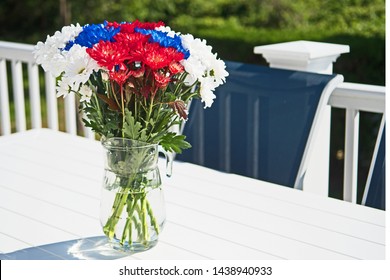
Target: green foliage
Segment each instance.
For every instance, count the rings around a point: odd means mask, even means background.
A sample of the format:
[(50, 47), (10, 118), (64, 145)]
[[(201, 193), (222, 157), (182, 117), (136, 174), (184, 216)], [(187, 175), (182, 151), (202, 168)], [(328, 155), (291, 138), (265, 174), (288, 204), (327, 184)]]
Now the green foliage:
[[(121, 136), (121, 132), (118, 129), (118, 125), (121, 121), (120, 116), (116, 113), (106, 108), (107, 106), (98, 100), (92, 98), (91, 103), (83, 103), (84, 108), (79, 108), (85, 112), (86, 117), (83, 121), (86, 127), (90, 127), (92, 130), (100, 135), (103, 135), (107, 137), (117, 137)], [(101, 116), (104, 115), (104, 118)]]
[(43, 40), (42, 35), (54, 32), (57, 26), (61, 25), (58, 15), (58, 1), (44, 1), (44, 3), (39, 3), (35, 0), (25, 0), (21, 1), (9, 0), (1, 0), (0, 9), (0, 40), (18, 41), (23, 42), (34, 43), (38, 40)]
[[(228, 27), (234, 22), (237, 27), (245, 27), (281, 29), (296, 29), (319, 28), (324, 31), (327, 27), (335, 32), (340, 33), (369, 35), (373, 33), (384, 36), (385, 24), (385, 0), (379, 0), (275, 0), (190, 0), (146, 0), (140, 1), (118, 0), (86, 0), (82, 1), (66, 0), (67, 5), (70, 10), (71, 22), (82, 24), (100, 22), (104, 20), (119, 21), (131, 21), (135, 19), (154, 21), (162, 20), (177, 29), (175, 25), (191, 28), (200, 24), (206, 24), (214, 28), (213, 20)], [(43, 1), (39, 3), (35, 0), (16, 1), (12, 0), (2, 0), (0, 7), (0, 31), (1, 37), (7, 34), (35, 34), (53, 30), (57, 30), (64, 24), (64, 20), (59, 17), (59, 0)]]
[(351, 53), (342, 55), (337, 61), (335, 70), (339, 73), (345, 75), (345, 81), (384, 85), (385, 73), (384, 55), (385, 41), (385, 0), (379, 0), (230, 0), (216, 0), (212, 1), (204, 0), (145, 0), (141, 1), (111, 0), (88, 0), (82, 1), (68, 0), (72, 5), (72, 22), (78, 22), (82, 24), (101, 21), (105, 19), (118, 21), (139, 19), (153, 21), (162, 20), (175, 30), (184, 33), (192, 33), (195, 37), (205, 38), (222, 59), (261, 64), (265, 63), (261, 56), (253, 54), (253, 46), (298, 40), (309, 40), (350, 45)]
[(142, 128), (142, 126), (140, 122), (136, 121), (133, 115), (132, 116), (132, 112), (127, 109), (125, 109), (125, 122), (123, 126), (123, 133), (126, 138), (142, 141), (143, 142), (147, 142), (148, 140), (146, 128)]
[(161, 139), (160, 144), (167, 152), (175, 152), (179, 154), (182, 153), (182, 149), (186, 149), (191, 148), (191, 145), (187, 142), (185, 140), (186, 136), (184, 135), (176, 135), (175, 133), (169, 132), (164, 135)]

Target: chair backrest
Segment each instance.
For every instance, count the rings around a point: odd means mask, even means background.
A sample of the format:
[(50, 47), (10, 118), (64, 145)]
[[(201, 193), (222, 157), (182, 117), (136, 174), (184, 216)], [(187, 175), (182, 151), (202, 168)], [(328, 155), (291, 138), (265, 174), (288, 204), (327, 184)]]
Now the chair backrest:
[(385, 175), (385, 141), (386, 136), (385, 127), (385, 113), (382, 118), (382, 121), (380, 126), (376, 143), (374, 150), (372, 159), (363, 195), (362, 204), (368, 206), (380, 209), (385, 210), (385, 188), (386, 184)]
[(228, 74), (227, 83), (216, 90), (217, 99), (211, 108), (203, 109), (201, 103), (196, 100), (191, 104), (189, 118), (184, 127), (184, 134), (194, 147), (177, 156), (176, 159), (198, 164), (219, 170), (243, 175), (291, 187), (299, 188), (305, 174), (310, 151), (310, 142), (314, 139), (316, 120), (327, 103), (330, 93), (334, 89), (328, 86), (342, 82), (342, 75), (328, 75), (278, 69), (226, 61)]

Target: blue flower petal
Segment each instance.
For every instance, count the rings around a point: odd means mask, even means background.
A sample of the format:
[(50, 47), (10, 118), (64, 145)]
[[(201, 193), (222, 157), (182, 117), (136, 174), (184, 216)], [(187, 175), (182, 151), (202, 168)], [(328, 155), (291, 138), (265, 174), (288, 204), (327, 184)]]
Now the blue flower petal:
[(184, 58), (186, 59), (190, 56), (190, 52), (182, 46), (181, 38), (177, 35), (172, 36), (174, 37), (169, 36), (166, 32), (155, 30), (136, 28), (135, 31), (145, 35), (151, 35), (150, 39), (148, 39), (152, 42), (156, 42), (160, 44), (161, 46), (166, 47), (172, 47), (174, 48), (178, 51), (184, 54)]
[(86, 47), (90, 48), (102, 40), (105, 41), (109, 41), (113, 42), (114, 41), (113, 37), (120, 31), (120, 28), (110, 27), (107, 26), (107, 21), (103, 24), (88, 24), (83, 27), (83, 29), (76, 38), (72, 41), (68, 42), (64, 49), (64, 50), (68, 50), (75, 44)]

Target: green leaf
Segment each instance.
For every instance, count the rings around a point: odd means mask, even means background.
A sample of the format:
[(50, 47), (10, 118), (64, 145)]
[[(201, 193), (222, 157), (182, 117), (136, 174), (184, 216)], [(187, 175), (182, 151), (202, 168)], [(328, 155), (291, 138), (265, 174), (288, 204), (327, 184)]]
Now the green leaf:
[(147, 136), (146, 129), (142, 127), (141, 123), (135, 120), (134, 115), (133, 117), (132, 112), (127, 109), (125, 109), (125, 121), (123, 125), (123, 132), (126, 137), (132, 139), (146, 142), (148, 137)]
[(168, 152), (175, 152), (179, 154), (182, 153), (182, 149), (184, 149), (191, 148), (191, 144), (186, 141), (185, 140), (186, 136), (184, 135), (176, 135), (176, 133), (172, 132), (168, 132), (168, 133), (161, 137), (160, 145)]
[(121, 131), (118, 124), (121, 123), (118, 112), (114, 111), (108, 109), (108, 105), (101, 101), (95, 99), (91, 99), (91, 103), (85, 103), (83, 109), (87, 118), (83, 119), (86, 126), (91, 128), (95, 132), (101, 135), (108, 137), (115, 136), (119, 136), (121, 133)]

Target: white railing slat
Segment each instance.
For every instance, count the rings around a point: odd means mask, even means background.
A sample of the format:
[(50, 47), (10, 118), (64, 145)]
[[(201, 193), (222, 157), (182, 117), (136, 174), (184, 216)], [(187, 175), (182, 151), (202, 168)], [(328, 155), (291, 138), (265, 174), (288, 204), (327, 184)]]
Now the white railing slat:
[(23, 82), (23, 78), (22, 65), (21, 61), (11, 60), (12, 78), (13, 83), (14, 103), (15, 108), (16, 130), (18, 131), (22, 131), (26, 130), (26, 125), (25, 106), (24, 95)]
[(346, 111), (346, 127), (345, 134), (344, 169), (344, 192), (343, 199), (351, 202), (356, 203), (357, 197), (357, 193), (358, 157), (359, 123), (359, 118), (360, 114), (358, 110), (348, 109)]
[(55, 86), (55, 78), (50, 74), (52, 73), (45, 72), (45, 85), (46, 97), (47, 115), (47, 119), (48, 127), (55, 130), (59, 130), (58, 119), (58, 115), (57, 100)]
[(351, 83), (342, 83), (335, 88), (330, 97), (328, 104), (332, 106), (332, 107), (343, 108), (357, 109), (361, 111), (373, 112), (378, 113), (383, 113), (385, 110), (385, 87), (381, 86), (367, 85), (363, 84)]
[(28, 72), (29, 88), (30, 100), (31, 120), (31, 124), (32, 128), (38, 128), (42, 127), (41, 107), (40, 100), (39, 76), (39, 72), (38, 67), (36, 64), (28, 63)]
[[(84, 137), (88, 138), (89, 139), (95, 139), (95, 134), (90, 127), (88, 127), (84, 126), (84, 122), (81, 120), (83, 125), (83, 129)], [(83, 111), (81, 112), (82, 116), (82, 119), (88, 119), (87, 115), (86, 115), (85, 111)]]
[(4, 135), (11, 134), (10, 108), (9, 108), (8, 85), (7, 77), (6, 60), (1, 58), (0, 59), (0, 112), (1, 128), (0, 135)]
[(90, 129), (92, 128), (88, 127), (83, 126), (84, 137), (88, 138), (89, 139), (95, 139), (95, 133)]
[(76, 110), (75, 95), (73, 94), (69, 94), (65, 99), (64, 97), (65, 113), (65, 120), (66, 130), (68, 133), (76, 135), (77, 133), (77, 125)]
[(30, 62), (34, 64), (35, 60), (32, 53), (34, 49), (34, 45), (28, 44), (9, 42), (4, 41), (0, 41), (0, 56), (1, 58), (5, 58), (7, 60), (17, 60), (22, 61), (27, 63)]

